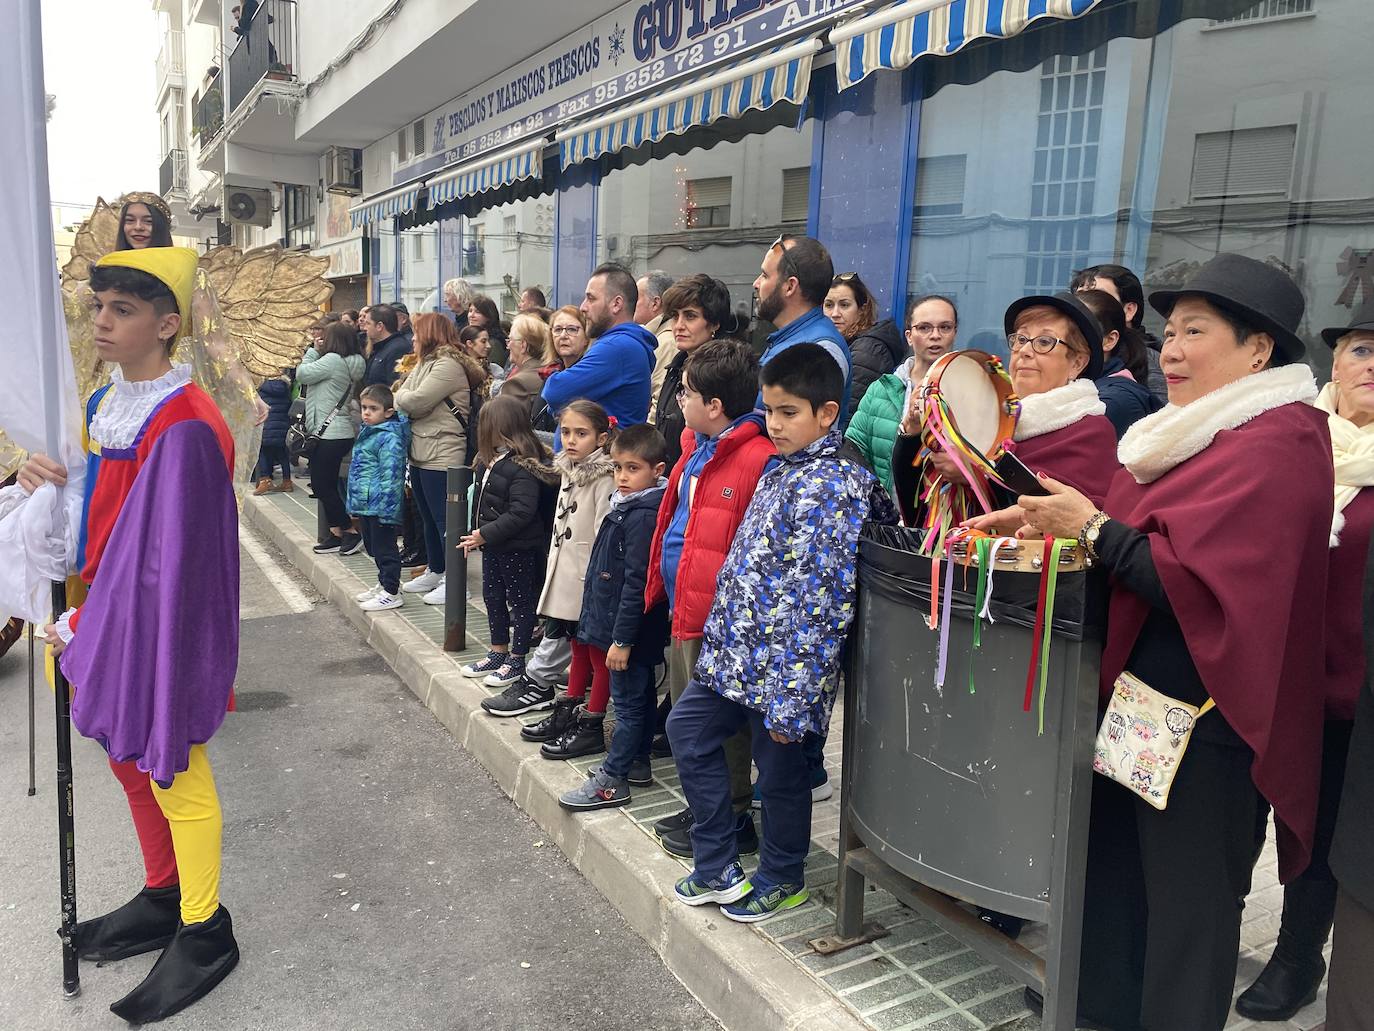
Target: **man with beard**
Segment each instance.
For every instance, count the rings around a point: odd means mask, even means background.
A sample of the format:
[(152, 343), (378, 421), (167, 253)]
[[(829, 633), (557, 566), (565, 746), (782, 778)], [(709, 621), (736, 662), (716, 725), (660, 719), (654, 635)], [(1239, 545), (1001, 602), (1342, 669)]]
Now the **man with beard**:
[(612, 263), (600, 265), (589, 279), (580, 309), (586, 318), (592, 343), (583, 358), (570, 368), (550, 375), (541, 394), (552, 412), (557, 413), (572, 400), (583, 398), (599, 403), (621, 428), (647, 422), (650, 402), (650, 384), (657, 342), (653, 335), (632, 320), (639, 296), (635, 280), (623, 267)]
[(817, 343), (833, 356), (844, 374), (845, 390), (837, 425), (845, 426), (849, 418), (848, 401), (852, 371), (850, 351), (843, 337), (823, 312), (822, 305), (834, 277), (833, 264), (826, 248), (814, 238), (784, 234), (766, 252), (754, 288), (758, 298), (757, 317), (778, 327), (768, 337), (768, 346), (759, 363), (762, 367), (780, 352), (798, 343)]

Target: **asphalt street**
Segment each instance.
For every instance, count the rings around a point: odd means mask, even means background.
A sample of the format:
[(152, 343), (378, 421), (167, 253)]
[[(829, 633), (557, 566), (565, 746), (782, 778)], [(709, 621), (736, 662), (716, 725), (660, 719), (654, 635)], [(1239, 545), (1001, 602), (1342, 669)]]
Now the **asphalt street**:
[[(238, 969), (209, 998), (158, 1027), (244, 1031), (440, 1029), (680, 1029), (694, 1031), (719, 1027), (607, 903), (412, 696), (344, 619), (283, 565), (272, 569), (270, 546), (252, 539), (244, 551), (239, 704), (210, 746), (226, 820), (222, 899), (232, 914), (243, 957)], [(40, 675), (38, 690), (38, 795), (27, 798), (27, 651), (22, 641), (0, 661), (0, 1031), (126, 1028), (106, 1007), (141, 981), (156, 953), (103, 966), (82, 963), (82, 994), (72, 1001), (61, 997), (52, 698)], [(127, 901), (142, 885), (142, 871), (125, 801), (97, 745), (75, 736), (78, 915), (89, 918)]]

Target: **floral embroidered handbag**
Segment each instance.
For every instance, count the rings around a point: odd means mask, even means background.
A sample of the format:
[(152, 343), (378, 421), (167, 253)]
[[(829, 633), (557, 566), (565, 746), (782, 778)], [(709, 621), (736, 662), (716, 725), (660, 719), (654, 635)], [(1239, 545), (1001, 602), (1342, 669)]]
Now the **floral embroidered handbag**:
[(1127, 671), (1123, 672), (1114, 683), (1111, 699), (1097, 735), (1093, 765), (1094, 771), (1124, 786), (1158, 810), (1166, 809), (1171, 786), (1197, 720), (1215, 705), (1210, 698), (1199, 708), (1163, 695)]

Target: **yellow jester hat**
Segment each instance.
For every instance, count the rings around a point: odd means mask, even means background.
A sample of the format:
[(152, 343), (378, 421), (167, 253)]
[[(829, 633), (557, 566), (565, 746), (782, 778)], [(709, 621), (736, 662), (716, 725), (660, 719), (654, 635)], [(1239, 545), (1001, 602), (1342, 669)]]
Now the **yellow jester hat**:
[(194, 283), (200, 255), (194, 249), (182, 247), (149, 247), (147, 248), (115, 251), (105, 255), (96, 263), (98, 267), (117, 266), (131, 268), (147, 273), (162, 282), (174, 294), (181, 319), (177, 340), (191, 331), (191, 305)]

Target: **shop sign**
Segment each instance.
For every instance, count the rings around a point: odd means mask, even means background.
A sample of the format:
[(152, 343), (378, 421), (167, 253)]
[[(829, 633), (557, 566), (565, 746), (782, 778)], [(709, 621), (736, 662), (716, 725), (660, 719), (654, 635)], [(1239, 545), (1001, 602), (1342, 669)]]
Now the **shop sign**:
[(318, 247), (311, 251), (312, 256), (328, 258), (330, 264), (324, 275), (330, 279), (362, 276), (364, 270), (363, 251), (366, 241), (362, 239), (355, 239), (336, 244)]
[(841, 17), (869, 0), (633, 0), (427, 115), (430, 155), (423, 161), (401, 167), (393, 175), (395, 185), (505, 147), (663, 87), (771, 43), (778, 43)]

